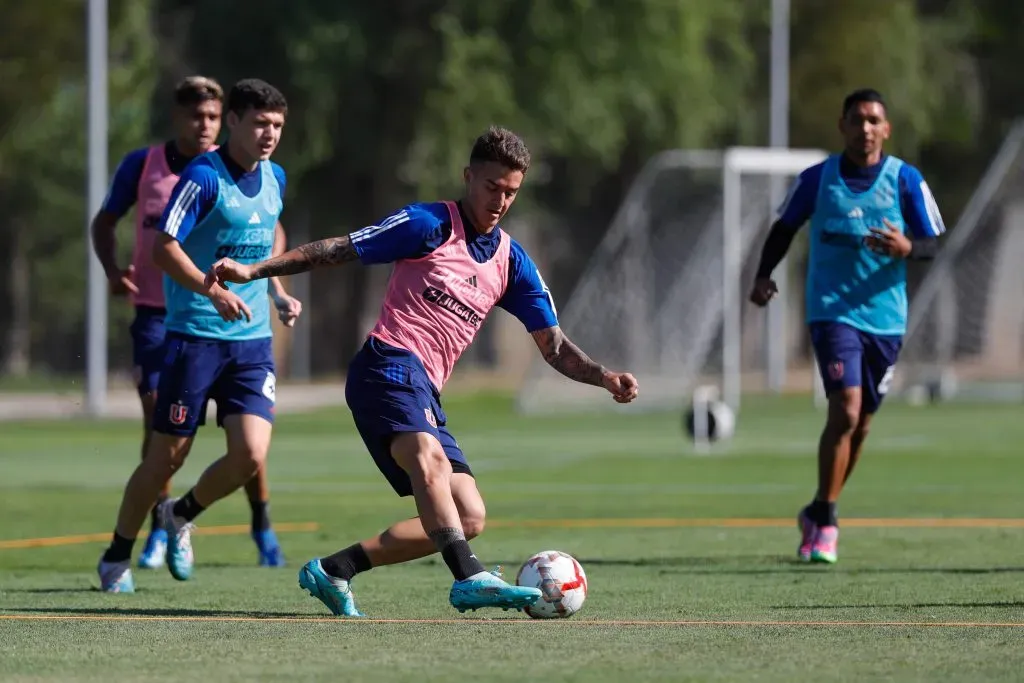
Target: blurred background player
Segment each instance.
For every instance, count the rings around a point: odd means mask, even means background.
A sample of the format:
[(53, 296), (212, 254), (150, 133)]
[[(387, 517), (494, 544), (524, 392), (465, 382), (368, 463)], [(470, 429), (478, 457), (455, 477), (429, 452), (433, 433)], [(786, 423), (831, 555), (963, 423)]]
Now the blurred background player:
[(448, 429), (439, 395), (457, 360), (494, 306), (505, 308), (525, 325), (549, 364), (570, 379), (605, 388), (619, 403), (630, 403), (637, 395), (637, 381), (627, 373), (610, 372), (586, 356), (560, 330), (551, 296), (532, 259), (497, 225), (515, 200), (531, 159), (523, 140), (508, 130), (492, 128), (476, 141), (464, 174), (466, 192), (462, 201), (412, 204), (379, 223), (342, 237), (307, 244), (268, 262), (245, 266), (226, 258), (212, 269), (207, 282), (242, 282), (358, 260), (365, 265), (395, 263), (382, 310), (375, 328), (350, 365), (346, 383), (346, 398), (359, 432), (374, 461), (399, 496), (414, 496), (418, 517), (398, 522), (382, 533), (323, 558), (311, 560), (299, 571), (299, 584), (324, 603), (335, 615), (360, 616), (349, 584), (355, 575), (375, 567), (410, 561), (439, 552), (455, 579), (448, 599), (458, 611), (483, 607), (521, 608), (534, 603), (541, 595), (538, 589), (510, 585), (484, 568), (467, 543), (485, 528), (485, 506), (464, 453)]
[[(152, 249), (158, 225), (171, 193), (185, 167), (197, 156), (215, 149), (222, 122), (223, 90), (216, 80), (193, 75), (181, 81), (175, 89), (172, 116), (175, 138), (162, 144), (136, 150), (126, 155), (118, 166), (104, 204), (93, 220), (92, 231), (94, 250), (108, 278), (111, 293), (116, 296), (129, 296), (135, 306), (135, 318), (130, 328), (133, 342), (133, 367), (143, 413), (144, 433), (141, 451), (143, 458), (149, 444), (159, 371), (164, 359), (165, 315), (163, 272), (152, 263)], [(284, 559), (270, 525), (268, 505), (269, 490), (265, 473), (262, 469), (245, 487), (251, 509), (251, 534), (259, 549), (259, 564), (266, 566), (283, 566)], [(151, 513), (151, 529), (138, 563), (139, 568), (156, 569), (164, 564), (167, 545), (166, 533), (159, 524), (155, 505)], [(122, 270), (117, 262), (116, 223), (137, 204), (135, 238), (131, 265)], [(293, 325), (296, 301), (287, 295), (279, 279), (273, 278), (268, 285), (283, 323)], [(285, 246), (284, 230), (278, 224), (274, 253), (283, 253)], [(158, 499), (158, 506), (170, 495), (171, 484), (168, 480)]]
[(811, 227), (806, 294), (807, 322), (828, 399), (828, 414), (818, 451), (818, 487), (813, 501), (797, 515), (802, 539), (797, 553), (803, 561), (836, 563), (838, 532), (837, 500), (860, 456), (873, 414), (877, 411), (890, 385), (907, 323), (906, 259), (932, 260), (937, 252), (937, 238), (945, 229), (939, 209), (919, 170), (882, 150), (891, 132), (883, 96), (873, 89), (856, 90), (844, 99), (839, 127), (846, 149), (801, 173), (795, 181), (765, 242), (750, 300), (764, 307), (778, 291), (770, 275), (787, 251), (797, 230), (810, 219)]
[(191, 576), (193, 561), (191, 542), (192, 520), (208, 506), (237, 489), (263, 470), (271, 435), (275, 397), (275, 378), (267, 287), (261, 284), (237, 288), (237, 293), (204, 286), (205, 270), (225, 254), (250, 262), (267, 259), (273, 252), (286, 182), (283, 169), (268, 160), (278, 144), (288, 108), (282, 93), (263, 81), (252, 79), (238, 82), (227, 96), (229, 137), (225, 146), (207, 153), (188, 165), (175, 187), (160, 220), (153, 243), (153, 262), (166, 273), (167, 337), (153, 414), (153, 431), (145, 457), (127, 484), (112, 544), (101, 559), (99, 570), (103, 591), (133, 592), (130, 557), (135, 538), (149, 509), (187, 455), (209, 399), (217, 401), (217, 423), (225, 429), (228, 452), (204, 471), (195, 487), (178, 500), (164, 500), (156, 512), (168, 536), (167, 564), (174, 577), (183, 581)]

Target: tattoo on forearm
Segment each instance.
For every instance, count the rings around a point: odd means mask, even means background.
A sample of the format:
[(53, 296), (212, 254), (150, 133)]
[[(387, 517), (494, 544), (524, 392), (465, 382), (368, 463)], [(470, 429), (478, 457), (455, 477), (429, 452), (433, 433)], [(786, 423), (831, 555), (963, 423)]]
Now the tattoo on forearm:
[(253, 279), (264, 278), (302, 273), (317, 267), (344, 263), (355, 260), (357, 256), (348, 236), (320, 240), (304, 245), (264, 262), (253, 270)]
[(605, 370), (602, 366), (591, 359), (563, 333), (559, 327), (554, 327), (531, 333), (546, 362), (563, 375), (576, 381), (597, 386), (601, 386)]

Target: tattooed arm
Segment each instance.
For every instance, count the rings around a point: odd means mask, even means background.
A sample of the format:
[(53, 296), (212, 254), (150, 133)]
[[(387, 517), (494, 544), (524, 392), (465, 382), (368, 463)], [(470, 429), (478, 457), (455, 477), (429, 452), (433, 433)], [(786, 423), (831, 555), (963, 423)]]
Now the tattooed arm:
[(619, 373), (610, 371), (591, 359), (563, 333), (560, 327), (555, 326), (531, 332), (533, 337), (546, 362), (563, 375), (578, 382), (603, 387), (611, 393), (617, 402), (628, 403), (635, 399), (638, 393), (638, 385), (635, 378), (630, 373)]
[(320, 267), (341, 264), (356, 260), (357, 256), (349, 236), (343, 236), (321, 240), (303, 245), (274, 258), (251, 265), (241, 264), (231, 259), (222, 259), (213, 264), (206, 277), (207, 287), (216, 282), (226, 289), (229, 282), (244, 283), (254, 280), (301, 273)]
[(532, 335), (542, 355), (547, 363), (556, 370), (565, 376), (579, 382), (596, 386), (602, 386), (602, 379), (607, 371), (604, 367), (592, 360), (564, 334), (559, 326), (534, 331)]

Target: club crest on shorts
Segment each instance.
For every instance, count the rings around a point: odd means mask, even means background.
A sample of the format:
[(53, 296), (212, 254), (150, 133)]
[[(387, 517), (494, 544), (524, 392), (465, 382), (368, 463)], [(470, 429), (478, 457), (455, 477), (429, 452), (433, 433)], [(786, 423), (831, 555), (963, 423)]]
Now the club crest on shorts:
[(188, 407), (180, 403), (171, 404), (169, 411), (169, 419), (172, 424), (178, 425), (182, 425), (186, 420), (188, 412)]
[(432, 427), (436, 428), (437, 426), (436, 420), (433, 411), (429, 407), (424, 409), (425, 415), (427, 421)]
[(831, 379), (837, 381), (842, 379), (844, 375), (844, 362), (836, 360), (829, 363), (828, 368), (828, 374)]

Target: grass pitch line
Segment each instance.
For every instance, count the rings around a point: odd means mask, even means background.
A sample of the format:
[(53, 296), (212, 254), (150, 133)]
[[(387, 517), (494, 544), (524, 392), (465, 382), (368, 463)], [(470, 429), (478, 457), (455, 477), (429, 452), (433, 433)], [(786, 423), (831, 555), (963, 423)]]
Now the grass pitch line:
[(918, 628), (1024, 628), (1024, 622), (912, 622), (890, 621), (879, 622), (863, 621), (755, 621), (733, 620), (604, 620), (594, 619), (538, 620), (518, 618), (480, 619), (469, 618), (463, 619), (346, 619), (335, 617), (276, 617), (202, 616), (92, 615), (33, 615), (1, 614), (0, 621), (77, 621), (132, 622), (139, 621), (162, 622), (329, 623), (352, 625), (363, 624), (428, 625), (491, 625), (562, 624), (568, 626), (588, 626), (689, 627), (828, 627), (861, 628), (893, 627)]
[[(488, 527), (495, 528), (666, 528), (689, 527), (732, 528), (792, 528), (795, 524), (795, 518), (639, 518), (515, 520), (488, 520)], [(1002, 518), (842, 518), (841, 523), (842, 527), (881, 528), (928, 528), (933, 529), (976, 528), (1024, 528), (1024, 519)]]
[[(796, 523), (790, 518), (606, 518), (596, 519), (493, 520), (487, 523), (490, 528), (590, 528), (595, 529), (618, 528), (790, 528)], [(843, 518), (842, 525), (848, 528), (885, 528), (970, 529), (1024, 528), (1024, 519), (996, 518)], [(92, 534), (8, 540), (0, 540), (0, 550), (52, 547), (107, 541), (110, 537), (110, 531)], [(209, 527), (198, 527), (193, 533), (200, 535), (229, 535), (250, 533), (248, 524)], [(312, 522), (278, 523), (274, 525), (275, 530), (283, 532), (307, 532), (319, 530), (319, 524)]]
[[(65, 546), (97, 542), (108, 541), (111, 536), (110, 532), (64, 536), (8, 540), (0, 540), (0, 550)], [(224, 526), (198, 527), (192, 533), (200, 535), (227, 535), (246, 534), (250, 533), (250, 525), (228, 525)], [(301, 522), (299, 523), (277, 523), (273, 525), (276, 532), (307, 532), (319, 530), (319, 525), (314, 522)]]

